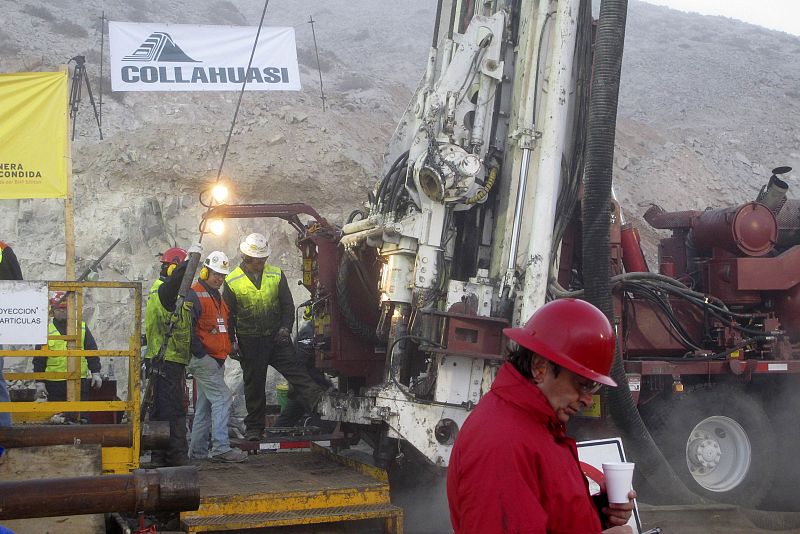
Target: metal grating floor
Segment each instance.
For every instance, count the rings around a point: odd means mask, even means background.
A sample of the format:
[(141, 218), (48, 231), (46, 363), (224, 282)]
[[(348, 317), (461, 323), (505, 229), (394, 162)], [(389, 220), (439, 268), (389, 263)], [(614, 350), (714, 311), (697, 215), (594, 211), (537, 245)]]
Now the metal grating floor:
[(201, 499), (209, 497), (218, 498), (227, 496), (310, 491), (345, 489), (357, 487), (364, 488), (381, 487), (384, 483), (335, 462), (319, 454), (311, 452), (292, 452), (250, 455), (246, 462), (239, 464), (230, 464), (203, 462), (200, 466)]

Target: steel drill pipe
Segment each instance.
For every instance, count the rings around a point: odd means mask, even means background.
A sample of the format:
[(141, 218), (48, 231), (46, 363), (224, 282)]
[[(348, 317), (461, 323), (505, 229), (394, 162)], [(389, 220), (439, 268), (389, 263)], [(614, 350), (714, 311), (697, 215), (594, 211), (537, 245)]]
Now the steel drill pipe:
[(131, 475), (118, 475), (34, 480), (11, 482), (0, 482), (0, 520), (92, 514), (114, 512), (143, 512), (190, 511), (198, 509), (200, 502), (199, 475), (197, 467), (189, 466), (134, 471)]
[[(0, 428), (0, 445), (6, 449), (26, 447), (72, 444), (78, 441), (83, 444), (98, 444), (105, 447), (132, 447), (132, 435), (130, 426), (125, 424), (98, 424), (96, 425), (25, 425)], [(151, 421), (143, 424), (142, 441), (141, 448), (149, 450), (164, 449), (168, 446), (169, 438), (169, 423), (165, 421)]]

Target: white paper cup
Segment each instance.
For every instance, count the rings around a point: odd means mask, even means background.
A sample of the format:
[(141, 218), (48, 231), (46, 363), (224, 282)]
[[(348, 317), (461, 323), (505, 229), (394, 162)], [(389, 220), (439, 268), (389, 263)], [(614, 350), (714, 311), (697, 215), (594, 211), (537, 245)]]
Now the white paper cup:
[(632, 488), (632, 480), (635, 463), (623, 462), (614, 462), (612, 463), (603, 463), (602, 466), (606, 485), (606, 489), (609, 503), (614, 503), (616, 504), (629, 502), (628, 495)]

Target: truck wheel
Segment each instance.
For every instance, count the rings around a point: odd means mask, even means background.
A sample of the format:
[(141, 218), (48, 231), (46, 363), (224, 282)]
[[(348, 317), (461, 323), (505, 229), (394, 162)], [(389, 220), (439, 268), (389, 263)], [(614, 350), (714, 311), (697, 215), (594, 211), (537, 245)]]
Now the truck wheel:
[(662, 402), (643, 413), (652, 412), (653, 417), (647, 417), (654, 438), (677, 473), (692, 491), (715, 501), (737, 504), (744, 507), (755, 507), (763, 500), (773, 479), (777, 447), (775, 433), (768, 417), (758, 400), (748, 395), (743, 389), (726, 385), (717, 385), (684, 394), (685, 398)]

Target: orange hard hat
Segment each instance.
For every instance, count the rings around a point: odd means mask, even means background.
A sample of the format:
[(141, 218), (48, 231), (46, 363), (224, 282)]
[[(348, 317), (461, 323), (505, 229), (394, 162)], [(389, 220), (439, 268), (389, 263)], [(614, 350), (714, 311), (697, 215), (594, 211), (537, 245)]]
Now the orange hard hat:
[(179, 264), (183, 262), (187, 257), (187, 251), (181, 248), (173, 247), (166, 250), (162, 255), (161, 259), (161, 263), (172, 264)]
[(51, 307), (63, 309), (67, 307), (66, 293), (62, 291), (58, 291), (53, 293), (49, 300)]
[(614, 359), (615, 349), (614, 331), (606, 316), (596, 307), (585, 301), (569, 298), (565, 298), (549, 302), (535, 312), (522, 328), (507, 328), (502, 331), (509, 339), (560, 366), (588, 379), (610, 386), (617, 386), (616, 382), (609, 376)]

